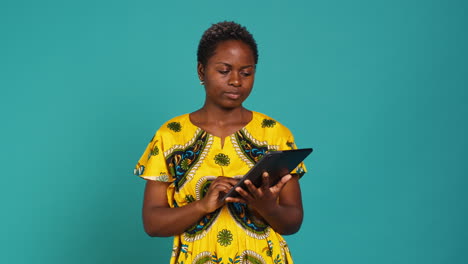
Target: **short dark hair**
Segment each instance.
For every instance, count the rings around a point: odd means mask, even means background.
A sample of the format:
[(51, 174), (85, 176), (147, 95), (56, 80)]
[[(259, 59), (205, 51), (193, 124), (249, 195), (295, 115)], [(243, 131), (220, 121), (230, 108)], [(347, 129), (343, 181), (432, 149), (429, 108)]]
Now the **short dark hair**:
[(197, 57), (198, 62), (205, 66), (210, 57), (214, 55), (216, 48), (218, 44), (224, 41), (231, 40), (239, 40), (243, 42), (248, 45), (251, 49), (254, 55), (255, 65), (258, 61), (258, 51), (256, 42), (251, 33), (243, 26), (232, 21), (225, 21), (214, 24), (204, 32), (198, 46)]

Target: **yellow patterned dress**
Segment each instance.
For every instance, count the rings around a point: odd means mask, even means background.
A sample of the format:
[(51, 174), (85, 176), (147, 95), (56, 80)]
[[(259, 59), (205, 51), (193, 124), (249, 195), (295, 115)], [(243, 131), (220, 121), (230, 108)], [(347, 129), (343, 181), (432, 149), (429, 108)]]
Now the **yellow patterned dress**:
[[(244, 128), (225, 138), (223, 147), (220, 138), (212, 135), (191, 123), (188, 114), (174, 118), (165, 123), (156, 133), (140, 159), (135, 169), (135, 174), (145, 179), (167, 182), (171, 182), (167, 192), (167, 197), (171, 207), (180, 207), (199, 199), (203, 198), (211, 182), (218, 176), (224, 176), (231, 177), (244, 174), (267, 152), (271, 150), (283, 150), (295, 148), (294, 139), (289, 129), (264, 114), (253, 112), (253, 118)], [(281, 235), (277, 233), (266, 223), (255, 217), (249, 210), (245, 204), (237, 203), (228, 204), (205, 216), (183, 233), (174, 237), (173, 250), (170, 264), (226, 263), (271, 263), (278, 264), (293, 263), (287, 244)], [(301, 176), (306, 172), (303, 163), (293, 172)]]

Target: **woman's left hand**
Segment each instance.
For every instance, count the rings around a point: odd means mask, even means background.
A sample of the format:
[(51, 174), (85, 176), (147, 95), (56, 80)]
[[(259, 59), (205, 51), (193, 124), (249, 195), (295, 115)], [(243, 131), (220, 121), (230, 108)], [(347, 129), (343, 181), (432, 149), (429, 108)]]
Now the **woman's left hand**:
[(240, 197), (236, 198), (230, 197), (225, 199), (228, 202), (237, 202), (244, 203), (248, 204), (250, 208), (254, 209), (256, 211), (260, 211), (264, 208), (271, 208), (277, 205), (278, 198), (281, 191), (285, 185), (292, 177), (290, 174), (283, 176), (279, 182), (275, 185), (270, 187), (270, 182), (269, 175), (266, 171), (262, 175), (262, 185), (257, 188), (250, 180), (246, 180), (245, 183), (247, 190), (242, 189), (241, 187), (237, 187), (236, 190), (239, 193)]
[(303, 218), (303, 212), (301, 194), (300, 188), (297, 176), (293, 176), (289, 174), (282, 177), (280, 181), (275, 185), (270, 187), (270, 181), (268, 173), (264, 173), (261, 187), (255, 187), (251, 181), (245, 181), (246, 189), (238, 187), (235, 189), (241, 196), (233, 199), (233, 197), (226, 198), (226, 202), (233, 202), (246, 203), (251, 210), (260, 216), (277, 232), (281, 234), (292, 234), (298, 231), (301, 225)]

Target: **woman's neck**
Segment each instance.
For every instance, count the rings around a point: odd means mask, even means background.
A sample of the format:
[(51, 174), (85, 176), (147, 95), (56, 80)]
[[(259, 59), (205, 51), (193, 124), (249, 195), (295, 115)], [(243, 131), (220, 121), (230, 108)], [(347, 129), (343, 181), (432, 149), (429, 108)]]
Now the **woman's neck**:
[(208, 106), (204, 105), (202, 108), (190, 114), (190, 119), (193, 124), (197, 126), (211, 134), (217, 136), (221, 138), (231, 135), (246, 126), (252, 119), (253, 113), (243, 107), (239, 107), (234, 109), (222, 109)]
[(214, 107), (210, 107), (205, 105), (200, 109), (194, 112), (199, 122), (209, 125), (215, 125), (223, 127), (223, 126), (227, 126), (249, 122), (251, 118), (251, 111), (248, 110), (241, 106), (237, 108), (231, 109), (225, 109)]

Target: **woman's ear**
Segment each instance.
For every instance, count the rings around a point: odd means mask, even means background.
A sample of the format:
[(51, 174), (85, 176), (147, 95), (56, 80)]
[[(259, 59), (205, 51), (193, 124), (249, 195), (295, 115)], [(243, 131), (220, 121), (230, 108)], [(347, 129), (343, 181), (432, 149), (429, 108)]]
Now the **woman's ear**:
[(199, 79), (202, 83), (204, 80), (205, 72), (204, 74), (205, 68), (204, 70), (204, 65), (203, 65), (199, 62), (198, 61), (197, 67), (197, 71), (199, 78)]

